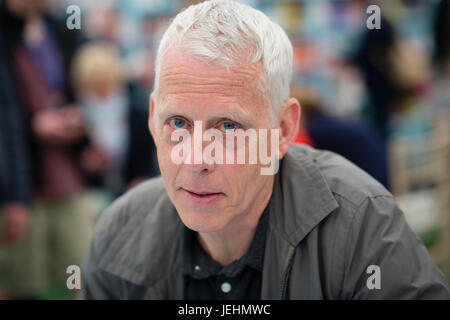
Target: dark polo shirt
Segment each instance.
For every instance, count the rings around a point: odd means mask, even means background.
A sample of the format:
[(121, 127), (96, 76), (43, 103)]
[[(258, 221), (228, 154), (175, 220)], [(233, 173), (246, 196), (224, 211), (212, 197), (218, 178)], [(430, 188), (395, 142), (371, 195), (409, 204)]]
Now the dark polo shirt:
[(258, 224), (254, 237), (248, 250), (243, 257), (224, 267), (212, 259), (204, 250), (199, 243), (196, 232), (184, 226), (181, 239), (182, 243), (182, 271), (185, 281), (185, 299), (236, 300), (256, 300), (261, 298), (262, 271), (263, 267), (266, 234), (268, 223), (268, 205), (262, 215)]

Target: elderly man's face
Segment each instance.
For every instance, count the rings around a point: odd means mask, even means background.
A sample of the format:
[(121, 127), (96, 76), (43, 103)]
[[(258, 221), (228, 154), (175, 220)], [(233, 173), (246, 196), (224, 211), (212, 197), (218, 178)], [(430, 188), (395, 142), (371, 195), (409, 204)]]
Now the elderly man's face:
[[(227, 164), (175, 164), (171, 156), (172, 150), (178, 142), (171, 141), (171, 135), (175, 129), (182, 128), (194, 133), (194, 121), (201, 121), (202, 133), (211, 128), (219, 129), (225, 140), (234, 129), (271, 129), (271, 119), (267, 105), (257, 89), (260, 69), (258, 65), (249, 66), (244, 64), (233, 67), (228, 71), (222, 66), (199, 61), (180, 50), (173, 50), (164, 57), (161, 69), (159, 98), (156, 102), (152, 94), (150, 126), (157, 148), (159, 166), (169, 196), (185, 225), (194, 230), (202, 232), (220, 231), (251, 216), (271, 194), (273, 178), (271, 175), (261, 175), (260, 164)], [(202, 150), (211, 142), (203, 142)]]

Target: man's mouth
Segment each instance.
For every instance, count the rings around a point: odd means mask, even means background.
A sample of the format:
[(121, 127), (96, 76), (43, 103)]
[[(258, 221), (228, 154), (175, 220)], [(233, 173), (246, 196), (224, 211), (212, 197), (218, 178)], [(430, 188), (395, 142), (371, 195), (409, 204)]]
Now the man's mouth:
[(194, 190), (190, 190), (182, 188), (182, 191), (187, 195), (190, 200), (197, 204), (200, 204), (207, 205), (211, 204), (217, 200), (222, 196), (225, 195), (221, 192), (214, 192)]
[(222, 194), (221, 192), (208, 192), (198, 191), (194, 191), (186, 189), (183, 189), (186, 191), (196, 196), (202, 197), (206, 197), (208, 196)]

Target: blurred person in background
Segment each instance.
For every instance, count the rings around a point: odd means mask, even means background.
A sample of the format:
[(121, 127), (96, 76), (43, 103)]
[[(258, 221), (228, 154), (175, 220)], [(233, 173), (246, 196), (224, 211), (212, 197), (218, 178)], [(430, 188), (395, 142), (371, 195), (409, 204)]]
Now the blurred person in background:
[(389, 135), (389, 120), (395, 98), (396, 87), (389, 75), (390, 67), (389, 54), (397, 41), (393, 25), (383, 16), (381, 22), (382, 28), (369, 30), (364, 35), (357, 51), (352, 59), (359, 69), (364, 77), (365, 84), (367, 88), (370, 100), (370, 104), (367, 111), (369, 120), (374, 126), (381, 137), (386, 141)]
[[(0, 33), (0, 222), (0, 233), (1, 237), (0, 242), (0, 274), (5, 271), (1, 268), (7, 266), (7, 250), (2, 250), (2, 247), (10, 245), (21, 240), (28, 228), (30, 217), (30, 213), (27, 205), (29, 201), (28, 197), (30, 185), (28, 164), (26, 160), (25, 138), (22, 120), (22, 115), (18, 106), (18, 102), (10, 84), (10, 67), (6, 59), (6, 55), (4, 41)], [(0, 299), (7, 298), (5, 288), (0, 287)]]
[(147, 134), (147, 113), (142, 111), (130, 98), (130, 87), (127, 83), (123, 65), (118, 51), (115, 46), (99, 42), (92, 42), (81, 48), (75, 57), (71, 72), (72, 78), (92, 145), (83, 152), (83, 160), (84, 166), (89, 173), (93, 185), (104, 187), (115, 196), (121, 194), (127, 187), (134, 185), (140, 181), (158, 174), (156, 165), (155, 148), (152, 138)]
[(450, 0), (441, 0), (438, 7), (436, 14), (436, 18), (434, 27), (434, 31), (435, 49), (434, 57), (437, 68), (438, 73), (443, 74), (450, 75), (450, 8)]
[(399, 37), (393, 24), (382, 15), (379, 29), (371, 29), (366, 31), (352, 60), (362, 73), (368, 93), (369, 103), (367, 107), (363, 112), (363, 116), (376, 131), (387, 147), (391, 135), (396, 132), (396, 120), (404, 117), (406, 113), (418, 105), (419, 100), (425, 97), (430, 86), (430, 78), (431, 70), (426, 52), (410, 39)]
[(437, 106), (446, 112), (449, 122), (450, 120), (450, 41), (450, 0), (442, 0), (437, 8), (435, 25), (434, 26), (434, 41), (435, 45), (434, 60), (435, 68), (437, 77), (436, 85), (436, 89), (434, 93), (435, 105)]
[(326, 114), (317, 93), (311, 88), (307, 86), (294, 86), (291, 91), (291, 95), (300, 101), (302, 108), (302, 122), (301, 127), (306, 128), (305, 133), (299, 132), (303, 136), (307, 135), (315, 148), (329, 150), (335, 152), (343, 156), (371, 175), (388, 189), (388, 161), (385, 145), (379, 135), (372, 129), (368, 126), (354, 121), (346, 120)]
[[(0, 3), (0, 35), (2, 43), (2, 67), (8, 67), (2, 70), (2, 94), (7, 94), (11, 102), (8, 107), (2, 105), (0, 119), (14, 119), (1, 135), (6, 139), (15, 139), (13, 148), (3, 148), (0, 161), (7, 164), (6, 170), (13, 169), (21, 174), (28, 174), (29, 180), (22, 179), (21, 196), (10, 199), (3, 199), (4, 218), (2, 232), (1, 256), (5, 258), (0, 267), (0, 291), (11, 298), (24, 296), (37, 298), (58, 297), (71, 297), (72, 293), (66, 288), (67, 270), (68, 265), (79, 265), (90, 241), (92, 226), (89, 214), (90, 210), (83, 196), (85, 185), (81, 164), (81, 151), (88, 144), (79, 107), (74, 102), (73, 95), (68, 78), (68, 69), (75, 50), (82, 41), (82, 37), (77, 30), (67, 30), (65, 22), (59, 22), (47, 14), (52, 2), (44, 0), (5, 0)], [(14, 179), (21, 178), (9, 175), (3, 184), (7, 190)], [(11, 228), (21, 234), (10, 237)], [(11, 214), (15, 225), (11, 227)], [(29, 227), (25, 233), (27, 223)]]

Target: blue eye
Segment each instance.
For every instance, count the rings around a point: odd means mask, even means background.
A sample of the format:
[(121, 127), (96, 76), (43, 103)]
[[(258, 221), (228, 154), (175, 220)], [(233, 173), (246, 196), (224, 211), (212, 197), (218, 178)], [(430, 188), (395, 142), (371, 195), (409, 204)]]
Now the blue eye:
[(170, 124), (171, 122), (171, 126), (175, 129), (181, 129), (186, 125), (186, 121), (184, 119), (180, 118), (173, 118), (175, 119), (171, 119)]
[(232, 132), (236, 130), (236, 125), (232, 122), (225, 122), (221, 125), (223, 125), (223, 128), (225, 132)]

